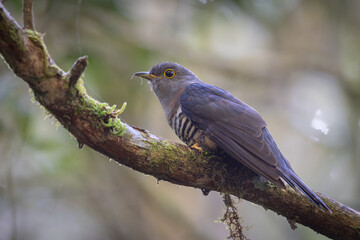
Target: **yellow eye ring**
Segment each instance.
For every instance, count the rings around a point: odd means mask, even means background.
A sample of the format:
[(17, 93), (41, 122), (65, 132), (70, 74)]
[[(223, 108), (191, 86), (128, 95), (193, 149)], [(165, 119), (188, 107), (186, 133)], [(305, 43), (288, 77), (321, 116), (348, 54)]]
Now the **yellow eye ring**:
[(169, 78), (169, 79), (174, 77), (175, 75), (175, 74), (174, 70), (169, 68), (170, 69), (166, 69), (164, 72), (164, 76), (167, 78)]

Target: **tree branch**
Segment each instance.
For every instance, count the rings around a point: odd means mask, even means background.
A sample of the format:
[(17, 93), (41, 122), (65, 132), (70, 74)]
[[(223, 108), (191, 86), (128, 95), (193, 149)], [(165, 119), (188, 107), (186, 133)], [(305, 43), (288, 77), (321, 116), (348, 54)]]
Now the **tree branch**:
[(156, 137), (145, 130), (133, 127), (121, 122), (118, 115), (121, 111), (93, 99), (87, 94), (80, 76), (86, 66), (86, 58), (80, 58), (74, 65), (69, 74), (57, 67), (47, 51), (42, 39), (42, 35), (29, 29), (24, 30), (16, 23), (0, 1), (0, 52), (11, 69), (30, 86), (34, 93), (36, 99), (70, 132), (78, 139), (79, 143), (84, 144), (124, 165), (142, 173), (149, 174), (160, 180), (164, 180), (177, 184), (201, 189), (205, 192), (210, 190), (229, 193), (269, 209), (285, 217), (292, 223), (297, 222), (309, 227), (322, 234), (335, 239), (360, 239), (360, 213), (330, 198), (319, 194), (334, 213), (325, 212), (314, 206), (306, 199), (291, 189), (283, 190), (277, 188), (240, 165), (222, 153), (202, 153), (196, 152), (181, 144), (173, 143), (161, 138)]
[(76, 85), (77, 82), (81, 75), (84, 71), (87, 66), (87, 61), (88, 57), (86, 56), (82, 57), (80, 57), (74, 64), (70, 72), (69, 81), (69, 88), (71, 88)]
[(34, 27), (33, 13), (32, 9), (33, 5), (33, 0), (23, 0), (23, 16), (24, 28), (27, 29), (32, 30), (36, 29)]

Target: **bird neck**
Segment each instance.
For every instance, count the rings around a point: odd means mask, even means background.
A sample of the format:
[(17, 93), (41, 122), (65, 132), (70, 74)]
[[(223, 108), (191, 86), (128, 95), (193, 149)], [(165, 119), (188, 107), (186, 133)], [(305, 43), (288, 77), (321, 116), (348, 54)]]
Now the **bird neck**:
[(163, 100), (160, 101), (163, 109), (164, 111), (169, 124), (170, 126), (172, 122), (171, 121), (174, 117), (180, 105), (180, 97), (186, 88), (186, 87), (181, 88), (183, 89), (179, 89), (176, 91), (170, 91), (165, 94), (167, 96), (162, 96), (162, 97), (157, 94), (158, 98)]
[(201, 82), (197, 77), (190, 79), (179, 79), (175, 81), (163, 81), (163, 80), (152, 82), (152, 88), (157, 96), (162, 106), (166, 116), (169, 124), (171, 124), (171, 119), (175, 116), (176, 112), (180, 105), (180, 96), (188, 86), (192, 84), (197, 82)]

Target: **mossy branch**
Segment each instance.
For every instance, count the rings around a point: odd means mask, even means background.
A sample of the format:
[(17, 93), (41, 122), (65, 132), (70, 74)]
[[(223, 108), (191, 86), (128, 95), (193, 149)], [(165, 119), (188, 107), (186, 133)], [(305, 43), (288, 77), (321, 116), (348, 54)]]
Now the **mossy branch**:
[(81, 75), (86, 66), (86, 59), (80, 57), (68, 74), (57, 66), (48, 52), (42, 39), (42, 35), (31, 29), (22, 29), (0, 2), (0, 51), (8, 66), (21, 78), (26, 82), (33, 91), (36, 99), (41, 104), (79, 141), (79, 145), (86, 145), (114, 160), (135, 170), (176, 184), (198, 188), (206, 192), (210, 190), (228, 193), (260, 205), (285, 217), (292, 223), (300, 223), (322, 234), (334, 239), (360, 239), (360, 213), (332, 199), (320, 194), (325, 203), (329, 206), (333, 213), (325, 212), (314, 206), (306, 199), (291, 189), (281, 190), (268, 183), (224, 155), (219, 154), (195, 152), (184, 145), (170, 142), (152, 135), (148, 131), (130, 126), (124, 123), (118, 118), (120, 113), (124, 110), (125, 105), (119, 110), (114, 106), (99, 102), (91, 98), (86, 92)]

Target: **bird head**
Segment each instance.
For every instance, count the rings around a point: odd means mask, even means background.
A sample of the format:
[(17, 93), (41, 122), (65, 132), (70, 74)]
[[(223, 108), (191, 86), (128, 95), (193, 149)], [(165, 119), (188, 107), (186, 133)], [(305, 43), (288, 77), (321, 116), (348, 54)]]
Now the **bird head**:
[(138, 72), (133, 75), (147, 79), (153, 88), (156, 93), (157, 90), (164, 89), (169, 90), (169, 88), (175, 88), (179, 85), (183, 86), (188, 85), (192, 83), (201, 81), (192, 72), (179, 64), (175, 63), (163, 62), (165, 63), (160, 63), (152, 67), (149, 72)]
[(191, 84), (201, 82), (192, 72), (179, 64), (175, 63), (163, 62), (165, 63), (160, 63), (152, 67), (149, 72), (138, 72), (133, 75), (144, 78), (148, 80), (151, 87), (154, 91), (161, 103), (166, 113), (168, 112), (169, 108), (174, 99), (179, 96), (186, 87)]

